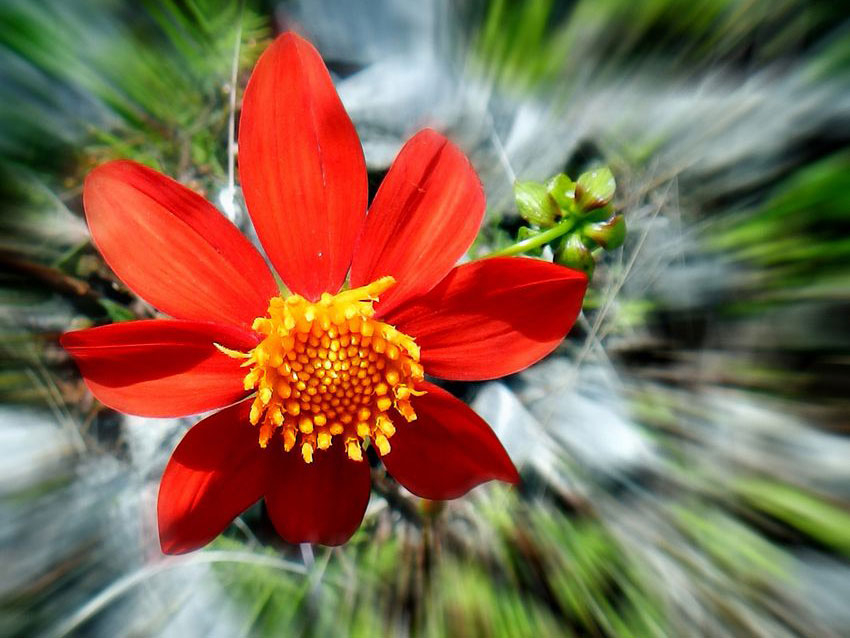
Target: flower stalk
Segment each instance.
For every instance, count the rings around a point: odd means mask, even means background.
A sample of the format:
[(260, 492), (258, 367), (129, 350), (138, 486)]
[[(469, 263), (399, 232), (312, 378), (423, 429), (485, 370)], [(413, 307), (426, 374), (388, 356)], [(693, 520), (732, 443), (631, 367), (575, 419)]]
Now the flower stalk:
[(483, 258), (513, 256), (523, 254), (546, 245), (554, 241), (573, 230), (576, 224), (576, 220), (572, 219), (565, 219), (565, 220), (548, 229), (526, 239), (517, 242), (499, 250), (489, 253)]

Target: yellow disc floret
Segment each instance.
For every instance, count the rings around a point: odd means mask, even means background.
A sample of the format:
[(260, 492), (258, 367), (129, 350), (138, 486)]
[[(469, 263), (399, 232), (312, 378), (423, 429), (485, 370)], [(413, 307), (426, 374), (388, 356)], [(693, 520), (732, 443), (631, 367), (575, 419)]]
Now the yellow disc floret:
[(305, 462), (311, 463), (316, 450), (325, 450), (339, 440), (351, 460), (363, 460), (362, 445), (369, 439), (383, 455), (390, 452), (390, 439), (396, 430), (389, 413), (392, 408), (408, 422), (417, 418), (409, 397), (424, 394), (414, 388), (425, 376), (419, 360), (419, 349), (413, 339), (387, 324), (374, 319), (373, 302), (396, 281), (391, 277), (384, 277), (365, 286), (332, 295), (325, 293), (318, 302), (310, 302), (299, 295), (271, 298), (267, 317), (256, 318), (251, 328), (265, 337), (253, 350), (244, 354), (219, 347), (227, 355), (245, 359), (243, 366), (251, 368), (244, 380), (244, 389), (257, 391), (250, 412), (250, 422), (259, 426), (259, 445), (266, 447), (276, 431), (280, 433), (285, 451), (298, 448)]

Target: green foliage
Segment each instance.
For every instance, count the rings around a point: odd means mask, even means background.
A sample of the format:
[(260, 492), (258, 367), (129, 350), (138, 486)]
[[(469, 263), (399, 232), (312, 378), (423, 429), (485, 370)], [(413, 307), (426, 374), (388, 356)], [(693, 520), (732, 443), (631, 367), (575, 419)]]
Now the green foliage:
[[(227, 107), (231, 62), (240, 26), (242, 37), (240, 69), (248, 69), (258, 54), (268, 30), (265, 21), (247, 9), (241, 17), (239, 4), (220, 0), (193, 0), (179, 4), (169, 1), (144, 3), (145, 10), (136, 12), (131, 28), (121, 5), (82, 1), (71, 6), (56, 0), (40, 3), (13, 0), (0, 7), (0, 42), (14, 58), (19, 71), (13, 75), (22, 98), (0, 112), (0, 131), (16, 138), (1, 140), (20, 164), (50, 166), (49, 154), (61, 140), (75, 144), (65, 152), (78, 153), (77, 144), (83, 144), (81, 171), (105, 159), (120, 156), (139, 161), (185, 178), (190, 176), (222, 178), (225, 170)], [(54, 140), (37, 157), (27, 145), (15, 142), (39, 137), (39, 131)], [(49, 127), (56, 119), (41, 117), (43, 111), (64, 114), (66, 131), (58, 137)], [(35, 78), (44, 78), (37, 111), (32, 109), (35, 96), (23, 91)], [(78, 109), (68, 109), (67, 96), (77, 99)]]
[(846, 299), (850, 281), (850, 241), (846, 238), (850, 225), (850, 153), (840, 152), (811, 165), (801, 168), (778, 186), (774, 195), (756, 209), (729, 215), (723, 224), (706, 240), (714, 250), (725, 252), (760, 269), (762, 273), (759, 283), (764, 300), (772, 303), (815, 298), (827, 300)]
[[(80, 327), (96, 322), (121, 321), (149, 315), (150, 311), (123, 288), (91, 247), (81, 213), (81, 181), (92, 166), (121, 156), (151, 165), (214, 198), (226, 184), (232, 63), (239, 33), (242, 37), (236, 77), (241, 86), (270, 33), (267, 19), (248, 7), (223, 0), (147, 1), (140, 6), (117, 2), (47, 0), (43, 2), (13, 0), (0, 4), (0, 80), (5, 92), (0, 104), (0, 193), (5, 203), (0, 222), (0, 255), (9, 274), (0, 279), (0, 295), (8, 299), (7, 308), (18, 306), (22, 315), (37, 317), (40, 306), (19, 289), (39, 290), (49, 304), (63, 304), (63, 313), (52, 313), (57, 320), (46, 326), (26, 325), (7, 312), (0, 327), (0, 340), (9, 332), (20, 345), (7, 358), (10, 367), (0, 391), (3, 398), (39, 401), (50, 391), (54, 401), (80, 395), (73, 388), (55, 379), (73, 372), (55, 342), (56, 334), (75, 324), (74, 310)], [(51, 366), (34, 374), (32, 357), (19, 357), (21, 352), (39, 353)]]
[[(222, 585), (236, 604), (241, 606), (243, 611), (240, 620), (243, 624), (243, 636), (274, 636), (283, 627), (299, 626), (310, 617), (309, 598), (311, 583), (309, 576), (287, 572), (268, 566), (233, 562), (215, 564), (215, 571)], [(245, 551), (244, 545), (232, 539), (221, 537), (211, 545), (212, 549), (231, 551)], [(253, 550), (258, 554), (273, 557), (278, 553), (273, 549)]]
[[(216, 565), (219, 580), (241, 608), (246, 619), (245, 635), (274, 636), (287, 631), (309, 636), (344, 634), (361, 637), (404, 634), (424, 636), (470, 635), (500, 637), (535, 635), (556, 637), (594, 635), (612, 638), (649, 638), (665, 635), (660, 604), (638, 566), (633, 564), (600, 522), (592, 518), (567, 516), (542, 503), (528, 503), (500, 488), (495, 495), (476, 504), (476, 534), (490, 541), (464, 548), (446, 534), (456, 522), (451, 506), (437, 518), (438, 524), (418, 533), (402, 522), (389, 537), (366, 522), (369, 531), (340, 549), (320, 553), (306, 575), (237, 563)], [(236, 550), (245, 548), (233, 539), (219, 538), (212, 548)]]
[(506, 0), (494, 0), (488, 6), (482, 29), (478, 34), (475, 49), (482, 72), (491, 80), (515, 88), (528, 89), (539, 85), (556, 75), (568, 54), (568, 46), (563, 33), (552, 33), (551, 26), (552, 0), (533, 0), (517, 3)]
[(691, 2), (612, 0), (583, 0), (573, 3), (556, 3), (551, 0), (531, 0), (520, 2), (494, 0), (487, 3), (481, 27), (475, 35), (473, 66), (486, 80), (510, 91), (528, 93), (556, 84), (571, 89), (591, 83), (619, 78), (639, 61), (650, 60), (672, 73), (687, 77), (720, 61), (748, 56), (755, 65), (767, 64), (782, 58), (806, 30), (818, 32), (839, 31), (833, 44), (813, 68), (813, 72), (825, 77), (831, 69), (847, 69), (848, 51), (840, 30), (845, 15), (836, 3), (813, 3), (804, 6), (793, 0), (780, 0), (776, 2), (749, 2), (745, 0), (699, 0)]
[(734, 482), (733, 490), (756, 509), (776, 518), (813, 539), (839, 552), (845, 556), (850, 558), (850, 512), (815, 495), (793, 486), (773, 481), (756, 479), (747, 479)]
[(675, 505), (672, 511), (676, 524), (686, 535), (689, 541), (701, 549), (727, 573), (736, 578), (761, 584), (766, 586), (778, 579), (788, 580), (790, 576), (787, 556), (763, 537), (739, 521), (717, 510), (709, 509), (704, 504), (695, 501), (682, 505)]

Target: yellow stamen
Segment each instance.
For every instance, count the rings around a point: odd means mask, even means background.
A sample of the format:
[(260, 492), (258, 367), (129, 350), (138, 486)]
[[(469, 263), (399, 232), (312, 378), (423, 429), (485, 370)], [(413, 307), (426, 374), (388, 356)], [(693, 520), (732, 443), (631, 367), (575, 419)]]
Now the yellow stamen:
[(250, 353), (243, 353), (243, 352), (227, 348), (218, 343), (213, 342), (214, 347), (215, 347), (224, 354), (232, 358), (244, 358), (246, 359), (250, 357)]
[(375, 436), (375, 443), (379, 451), (382, 456), (387, 454), (390, 452), (391, 448), (390, 444), (386, 435), (380, 433)]
[(304, 442), (301, 448), (302, 455), (304, 462), (310, 464), (313, 460), (313, 446), (308, 442)]
[(362, 451), (361, 446), (359, 442), (355, 440), (349, 440), (346, 445), (346, 452), (349, 459), (356, 461), (362, 461)]
[(319, 450), (326, 450), (331, 446), (332, 442), (332, 438), (331, 434), (327, 431), (320, 431), (317, 437), (317, 442)]
[(296, 440), (296, 435), (294, 429), (290, 428), (285, 428), (283, 432), (284, 446), (285, 451), (290, 451), (294, 447)]
[(392, 277), (384, 277), (365, 286), (332, 295), (325, 292), (317, 302), (311, 302), (298, 295), (271, 298), (267, 316), (256, 318), (251, 327), (264, 338), (255, 348), (245, 353), (214, 344), (226, 356), (242, 360), (248, 371), (244, 379), (244, 388), (257, 393), (250, 410), (249, 421), (259, 427), (259, 444), (266, 447), (276, 431), (280, 431), (284, 449), (287, 453), (297, 446), (304, 461), (311, 464), (316, 450), (324, 451), (331, 447), (335, 436), (343, 437), (345, 454), (353, 461), (363, 461), (362, 445), (371, 440), (382, 456), (391, 451), (390, 439), (397, 429), (388, 413), (394, 408), (396, 423), (415, 420), (416, 415), (409, 399), (424, 393), (415, 389), (424, 379), (424, 370), (419, 362), (419, 349), (414, 340), (392, 326), (374, 319), (373, 303), (396, 282)]

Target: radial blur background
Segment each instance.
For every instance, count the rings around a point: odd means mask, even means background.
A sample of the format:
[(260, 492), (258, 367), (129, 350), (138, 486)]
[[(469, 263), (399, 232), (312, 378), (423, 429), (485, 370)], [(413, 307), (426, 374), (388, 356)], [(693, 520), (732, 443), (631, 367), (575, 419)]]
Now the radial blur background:
[[(0, 25), (0, 636), (376, 636), (811, 637), (850, 636), (850, 321), (850, 19), (842, 2), (790, 0), (369, 1), (225, 2), (221, 0), (1, 0)], [(470, 258), (507, 244), (520, 226), (512, 184), (607, 163), (617, 178), (616, 206), (629, 223), (628, 241), (598, 264), (581, 318), (561, 348), (528, 370), (500, 381), (449, 386), (492, 424), (522, 473), (520, 489), (490, 484), (446, 505), (420, 502), (375, 468), (375, 489), (362, 527), (347, 545), (335, 549), (288, 546), (276, 537), (260, 504), (250, 509), (207, 549), (176, 559), (161, 556), (156, 536), (155, 493), (168, 455), (194, 419), (145, 419), (117, 414), (92, 399), (56, 338), (67, 329), (151, 316), (154, 311), (120, 284), (90, 244), (80, 200), (82, 179), (98, 163), (123, 156), (151, 165), (202, 193), (250, 235), (227, 136), (252, 65), (275, 34), (290, 28), (310, 37), (324, 57), (363, 142), (373, 191), (404, 139), (425, 125), (445, 133), (468, 153), (488, 192), (488, 216)]]

